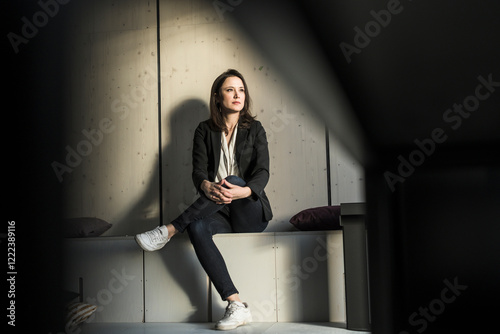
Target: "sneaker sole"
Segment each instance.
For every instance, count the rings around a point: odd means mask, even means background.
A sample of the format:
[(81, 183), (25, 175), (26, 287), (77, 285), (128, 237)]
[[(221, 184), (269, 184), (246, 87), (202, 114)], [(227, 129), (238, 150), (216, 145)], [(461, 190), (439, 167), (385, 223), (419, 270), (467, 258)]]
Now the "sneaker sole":
[(136, 235), (134, 238), (137, 244), (145, 251), (146, 251), (150, 252), (155, 251), (159, 249), (148, 249), (148, 247), (142, 243), (141, 239)]
[(239, 324), (235, 326), (226, 326), (228, 327), (221, 326), (217, 326), (216, 324), (215, 329), (218, 330), (232, 330), (237, 328), (238, 327), (249, 324), (252, 322), (252, 319), (247, 319), (249, 320), (245, 320), (244, 322)]
[(241, 324), (240, 324), (236, 326), (224, 327), (215, 327), (216, 330), (226, 331), (235, 329), (241, 326), (249, 324), (250, 323), (246, 322)]

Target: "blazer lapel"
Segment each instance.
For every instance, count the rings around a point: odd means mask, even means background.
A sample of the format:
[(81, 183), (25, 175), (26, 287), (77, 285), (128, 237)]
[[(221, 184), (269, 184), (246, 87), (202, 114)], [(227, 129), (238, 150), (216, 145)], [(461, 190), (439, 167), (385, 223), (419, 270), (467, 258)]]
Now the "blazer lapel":
[(235, 153), (237, 162), (241, 173), (243, 174), (243, 173), (247, 166), (241, 163), (245, 162), (241, 160), (242, 154), (244, 152), (248, 134), (248, 129), (242, 128), (238, 128), (238, 130), (236, 140), (236, 151)]
[(221, 148), (221, 140), (222, 132), (218, 131), (210, 131), (211, 135), (211, 142), (213, 150), (214, 160), (214, 178), (217, 174), (220, 160)]

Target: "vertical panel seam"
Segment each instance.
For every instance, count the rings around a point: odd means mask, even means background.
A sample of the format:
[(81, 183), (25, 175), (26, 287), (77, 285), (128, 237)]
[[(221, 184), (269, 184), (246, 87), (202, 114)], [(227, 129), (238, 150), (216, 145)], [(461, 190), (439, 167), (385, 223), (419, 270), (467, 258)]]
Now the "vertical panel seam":
[(146, 266), (145, 251), (143, 250), (141, 250), (142, 254), (142, 273), (143, 301), (143, 317), (142, 322), (145, 323), (146, 321)]
[(163, 164), (162, 159), (162, 128), (161, 105), (161, 69), (160, 44), (161, 40), (160, 35), (160, 0), (156, 0), (156, 10), (157, 32), (157, 80), (158, 90), (157, 94), (158, 114), (158, 155), (159, 159), (158, 161), (159, 189), (159, 211), (160, 225), (164, 224), (163, 223), (163, 177), (162, 168)]
[(275, 280), (275, 289), (276, 293), (275, 298), (275, 316), (276, 322), (279, 322), (279, 304), (278, 297), (279, 293), (278, 288), (279, 290), (278, 278), (279, 280), (278, 273), (278, 262), (277, 258), (278, 246), (276, 237), (276, 233), (273, 233), (274, 251), (274, 268), (275, 274), (274, 272)]
[(328, 206), (332, 206), (331, 181), (331, 175), (330, 156), (329, 135), (328, 127), (325, 126), (325, 139), (326, 143), (325, 147), (326, 153), (326, 162), (327, 182), (327, 188)]

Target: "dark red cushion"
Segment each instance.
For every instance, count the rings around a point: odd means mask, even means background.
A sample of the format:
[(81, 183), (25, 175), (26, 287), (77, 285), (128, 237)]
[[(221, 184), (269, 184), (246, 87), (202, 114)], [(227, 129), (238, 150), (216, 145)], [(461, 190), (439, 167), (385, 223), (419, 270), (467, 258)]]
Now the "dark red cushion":
[(343, 228), (340, 225), (340, 206), (323, 206), (321, 207), (317, 207), (304, 210), (300, 212), (295, 215), (290, 219), (290, 223), (300, 230), (305, 231), (339, 230)]

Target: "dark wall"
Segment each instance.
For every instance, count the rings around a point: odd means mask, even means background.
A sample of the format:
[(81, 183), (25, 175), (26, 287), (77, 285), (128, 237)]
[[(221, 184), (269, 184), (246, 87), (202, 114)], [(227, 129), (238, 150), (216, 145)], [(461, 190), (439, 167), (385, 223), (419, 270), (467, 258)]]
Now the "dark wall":
[[(362, 129), (361, 138), (353, 138), (365, 146), (345, 145), (358, 151), (352, 153), (363, 162), (366, 176), (367, 223), (369, 250), (371, 305), (373, 333), (489, 333), (495, 331), (494, 312), (500, 289), (496, 287), (500, 274), (498, 267), (500, 198), (500, 130), (500, 19), (500, 3), (496, 1), (417, 1), (405, 0), (333, 1), (303, 1), (243, 2), (236, 15), (241, 15), (244, 27), (283, 70), (297, 87), (315, 86), (319, 81), (303, 82), (293, 72), (310, 73), (334, 71), (331, 82), (340, 82), (358, 124)], [(295, 45), (313, 45), (321, 49), (328, 65), (316, 62), (294, 62)], [(348, 118), (337, 112), (338, 117), (329, 119), (327, 126), (333, 129), (344, 129), (343, 133), (358, 133)], [(269, 30), (275, 35), (293, 38), (292, 48), (266, 40)], [(321, 100), (320, 89), (302, 90), (298, 92), (311, 101)], [(308, 27), (307, 31), (288, 36), (295, 26)]]
[[(61, 201), (59, 185), (51, 175), (50, 160), (61, 146), (60, 137), (60, 127), (63, 111), (64, 88), (62, 84), (64, 56), (64, 20), (69, 18), (57, 15), (53, 6), (54, 17), (47, 15), (36, 1), (9, 1), (3, 3), (3, 46), (4, 72), (3, 99), (4, 103), (3, 144), (5, 155), (3, 162), (4, 191), (2, 233), (7, 233), (8, 222), (15, 222), (11, 241), (16, 245), (7, 245), (8, 239), (2, 238), (2, 249), (7, 263), (8, 246), (15, 246), (15, 263), (11, 269), (4, 265), (5, 276), (14, 282), (3, 295), (2, 304), (4, 312), (11, 316), (11, 311), (6, 309), (15, 304), (14, 318), (4, 318), (4, 327), (10, 332), (33, 332), (44, 333), (64, 331), (62, 318), (63, 294), (59, 287), (61, 271), (60, 230), (60, 217)], [(14, 41), (14, 45), (9, 38), (10, 33), (15, 33)], [(8, 295), (7, 291), (13, 290), (14, 294)], [(6, 323), (13, 320), (14, 326)], [(33, 16), (38, 22), (35, 26)]]

